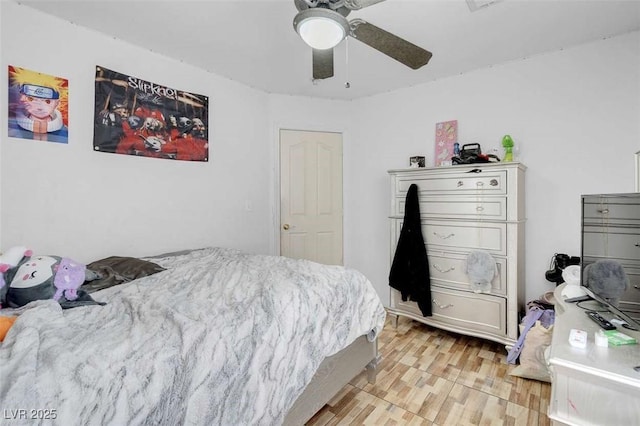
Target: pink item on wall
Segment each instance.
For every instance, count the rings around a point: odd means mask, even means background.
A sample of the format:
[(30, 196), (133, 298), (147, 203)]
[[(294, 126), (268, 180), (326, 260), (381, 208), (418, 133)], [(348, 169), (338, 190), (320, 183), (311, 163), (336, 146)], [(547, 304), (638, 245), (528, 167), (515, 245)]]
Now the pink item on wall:
[(435, 148), (435, 166), (440, 166), (451, 165), (451, 160), (454, 155), (454, 148), (457, 141), (457, 136), (458, 124), (456, 120), (436, 123)]

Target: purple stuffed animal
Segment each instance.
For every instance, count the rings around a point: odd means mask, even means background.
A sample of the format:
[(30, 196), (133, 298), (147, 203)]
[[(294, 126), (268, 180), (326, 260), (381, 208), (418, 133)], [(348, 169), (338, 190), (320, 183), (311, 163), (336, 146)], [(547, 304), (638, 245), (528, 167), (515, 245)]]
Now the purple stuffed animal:
[(63, 294), (67, 300), (72, 301), (78, 299), (77, 290), (83, 283), (85, 279), (86, 266), (76, 262), (68, 258), (62, 258), (59, 264), (54, 267), (56, 271), (54, 280), (54, 284), (57, 289), (53, 297), (54, 300), (58, 301)]

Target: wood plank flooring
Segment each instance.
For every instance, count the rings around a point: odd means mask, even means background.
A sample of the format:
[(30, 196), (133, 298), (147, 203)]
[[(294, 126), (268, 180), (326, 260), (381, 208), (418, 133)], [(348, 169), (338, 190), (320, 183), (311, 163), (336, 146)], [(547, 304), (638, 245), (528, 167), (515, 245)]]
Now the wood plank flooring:
[(379, 350), (383, 358), (378, 370), (376, 384), (369, 384), (364, 373), (355, 378), (346, 386), (308, 422), (308, 426), (341, 425), (431, 425), (435, 426), (468, 425), (551, 425), (546, 414), (550, 398), (550, 384), (512, 376), (508, 373), (516, 366), (506, 363), (506, 352), (503, 345), (485, 340), (436, 329), (403, 317), (399, 317), (398, 328), (394, 329), (388, 314), (387, 322), (379, 337)]

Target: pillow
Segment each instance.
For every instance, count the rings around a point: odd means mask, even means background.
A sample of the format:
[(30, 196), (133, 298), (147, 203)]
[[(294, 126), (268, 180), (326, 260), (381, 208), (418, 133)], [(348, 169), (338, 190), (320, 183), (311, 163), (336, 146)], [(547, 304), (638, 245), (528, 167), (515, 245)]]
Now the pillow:
[(7, 287), (5, 296), (7, 305), (14, 308), (26, 305), (33, 301), (38, 300), (55, 299), (64, 309), (78, 306), (104, 304), (94, 301), (86, 292), (78, 290), (85, 280), (86, 266), (67, 258), (56, 256), (47, 256), (39, 255), (30, 257), (26, 255), (18, 265), (6, 272)]
[(158, 273), (166, 269), (152, 262), (132, 257), (112, 256), (107, 258), (95, 261), (87, 265), (87, 279), (81, 288), (90, 293), (134, 280), (140, 278)]

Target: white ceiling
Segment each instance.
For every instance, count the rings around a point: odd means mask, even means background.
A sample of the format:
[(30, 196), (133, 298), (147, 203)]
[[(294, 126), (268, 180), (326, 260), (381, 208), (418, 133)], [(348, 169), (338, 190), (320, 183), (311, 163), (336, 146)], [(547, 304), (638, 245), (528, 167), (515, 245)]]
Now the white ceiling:
[[(347, 19), (361, 18), (432, 52), (434, 56), (427, 65), (418, 70), (412, 70), (354, 39), (343, 42), (335, 49), (335, 77), (315, 82), (311, 79), (311, 51), (293, 30), (292, 21), (297, 12), (293, 0), (212, 0), (206, 1), (178, 0), (170, 1), (148, 0), (125, 1), (117, 0), (20, 0), (19, 3), (174, 58), (266, 92), (338, 99), (352, 99), (398, 89), (551, 51), (640, 29), (640, 0), (502, 0), (472, 13), (465, 0), (389, 0), (351, 13)], [(345, 88), (347, 80), (351, 87)]]

